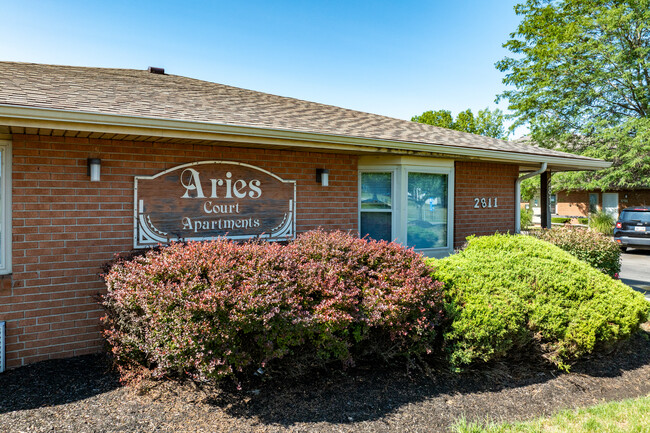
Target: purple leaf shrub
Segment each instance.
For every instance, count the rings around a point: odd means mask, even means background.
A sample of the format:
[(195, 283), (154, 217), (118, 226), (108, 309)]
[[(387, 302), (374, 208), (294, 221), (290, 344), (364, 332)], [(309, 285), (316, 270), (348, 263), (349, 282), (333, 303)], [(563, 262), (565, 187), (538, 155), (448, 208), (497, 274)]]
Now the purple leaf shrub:
[(108, 291), (104, 298), (104, 333), (125, 380), (140, 371), (148, 371), (155, 376), (190, 377), (199, 381), (214, 380), (254, 370), (271, 362), (294, 362), (298, 359), (311, 366), (335, 360), (350, 365), (363, 358), (374, 357), (389, 360), (397, 356), (416, 355), (436, 350), (435, 336), (442, 318), (442, 283), (431, 279), (432, 268), (423, 261), (421, 256), (396, 244), (359, 239), (343, 232), (326, 232), (319, 230), (303, 234), (287, 245), (260, 242), (236, 243), (222, 238), (207, 242), (176, 243), (133, 259), (117, 261), (105, 275)]

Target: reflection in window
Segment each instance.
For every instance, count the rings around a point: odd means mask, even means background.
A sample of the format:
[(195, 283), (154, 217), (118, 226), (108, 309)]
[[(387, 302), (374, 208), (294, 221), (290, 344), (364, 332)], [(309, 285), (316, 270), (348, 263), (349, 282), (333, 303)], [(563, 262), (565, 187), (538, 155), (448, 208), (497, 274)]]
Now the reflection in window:
[(361, 181), (360, 206), (361, 210), (360, 217), (360, 231), (361, 237), (367, 236), (371, 239), (393, 241), (392, 232), (392, 173), (388, 172), (377, 173), (373, 172), (367, 173), (361, 173)]
[(589, 211), (590, 213), (594, 213), (598, 211), (598, 201), (599, 203), (598, 197), (598, 193), (590, 193), (589, 196)]
[(557, 194), (551, 194), (550, 197), (550, 210), (551, 214), (557, 214)]
[(361, 173), (361, 209), (391, 209), (391, 173)]
[(447, 193), (448, 176), (444, 174), (420, 173), (409, 172), (408, 177), (408, 183), (407, 190), (408, 200), (407, 245), (416, 249), (447, 247), (447, 208), (448, 204)]

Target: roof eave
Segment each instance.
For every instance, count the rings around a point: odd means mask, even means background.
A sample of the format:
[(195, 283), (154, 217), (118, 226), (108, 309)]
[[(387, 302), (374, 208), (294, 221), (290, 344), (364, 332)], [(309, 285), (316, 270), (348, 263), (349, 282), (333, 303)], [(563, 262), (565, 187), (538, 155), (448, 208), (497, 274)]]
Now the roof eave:
[(427, 153), (526, 164), (540, 164), (544, 162), (563, 170), (597, 170), (611, 166), (610, 162), (593, 159), (575, 158), (472, 148), (453, 145), (420, 143), (367, 138), (250, 126), (245, 126), (170, 119), (155, 118), (40, 108), (0, 104), (0, 125), (17, 126), (31, 128), (56, 129), (135, 135), (146, 135), (171, 138), (249, 142), (303, 148), (316, 148), (332, 150), (378, 153), (389, 151)]

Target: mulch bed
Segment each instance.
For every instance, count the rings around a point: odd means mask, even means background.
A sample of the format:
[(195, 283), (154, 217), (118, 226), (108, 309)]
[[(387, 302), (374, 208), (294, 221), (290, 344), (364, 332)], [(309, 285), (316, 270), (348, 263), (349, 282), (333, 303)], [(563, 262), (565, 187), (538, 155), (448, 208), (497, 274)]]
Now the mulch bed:
[(121, 387), (105, 356), (95, 355), (43, 362), (0, 374), (0, 431), (15, 432), (375, 432), (429, 432), (448, 431), (448, 427), (461, 416), (474, 420), (511, 421), (552, 414), (563, 408), (570, 408), (650, 394), (650, 323), (645, 323), (644, 330), (608, 353), (592, 356), (574, 365), (570, 374), (561, 373), (529, 354), (460, 374), (453, 374), (442, 369), (425, 372), (409, 371), (405, 368), (358, 368), (344, 373), (322, 372), (300, 379), (266, 380), (239, 391), (200, 387), (189, 382), (147, 382), (138, 387)]

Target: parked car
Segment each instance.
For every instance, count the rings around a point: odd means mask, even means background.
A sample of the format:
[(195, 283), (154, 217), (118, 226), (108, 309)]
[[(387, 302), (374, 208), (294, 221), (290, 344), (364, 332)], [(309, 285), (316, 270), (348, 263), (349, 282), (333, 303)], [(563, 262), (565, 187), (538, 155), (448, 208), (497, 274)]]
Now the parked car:
[(624, 252), (628, 247), (635, 248), (641, 248), (650, 249), (650, 208), (627, 208), (622, 210), (615, 225), (614, 234), (614, 239), (620, 246)]

